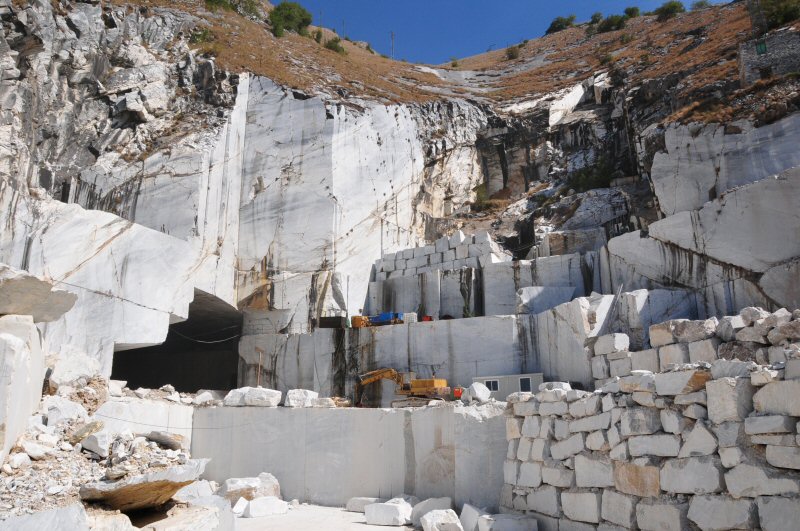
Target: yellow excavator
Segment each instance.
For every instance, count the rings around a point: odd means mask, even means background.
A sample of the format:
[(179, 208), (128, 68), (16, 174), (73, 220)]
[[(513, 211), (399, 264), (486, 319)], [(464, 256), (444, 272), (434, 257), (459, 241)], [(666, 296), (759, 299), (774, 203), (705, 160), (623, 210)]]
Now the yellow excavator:
[(425, 405), (431, 400), (445, 400), (450, 398), (451, 390), (446, 379), (438, 378), (422, 379), (416, 379), (414, 372), (402, 373), (390, 368), (382, 368), (358, 376), (358, 380), (355, 392), (355, 404), (361, 406), (364, 388), (372, 383), (385, 379), (396, 382), (396, 394), (408, 397), (402, 400), (392, 401), (392, 407), (400, 407)]

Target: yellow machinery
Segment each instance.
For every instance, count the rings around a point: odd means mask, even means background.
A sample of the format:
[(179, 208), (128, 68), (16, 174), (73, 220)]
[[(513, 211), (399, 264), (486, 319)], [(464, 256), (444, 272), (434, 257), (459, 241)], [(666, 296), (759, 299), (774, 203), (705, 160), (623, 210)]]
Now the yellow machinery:
[(386, 379), (394, 381), (397, 385), (395, 393), (409, 397), (402, 405), (419, 405), (433, 399), (445, 400), (450, 398), (451, 390), (446, 379), (437, 378), (425, 379), (416, 379), (414, 372), (404, 373), (398, 373), (395, 369), (383, 368), (360, 375), (356, 388), (355, 403), (360, 405), (364, 387), (380, 380)]

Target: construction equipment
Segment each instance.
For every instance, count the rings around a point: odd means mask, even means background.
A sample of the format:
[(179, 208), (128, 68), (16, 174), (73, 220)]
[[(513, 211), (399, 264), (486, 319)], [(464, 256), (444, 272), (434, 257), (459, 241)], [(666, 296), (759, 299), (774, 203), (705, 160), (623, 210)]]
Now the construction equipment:
[(424, 405), (431, 400), (442, 400), (449, 399), (451, 395), (451, 390), (446, 379), (439, 378), (417, 379), (414, 372), (400, 373), (394, 369), (388, 368), (383, 368), (360, 375), (355, 392), (355, 403), (361, 405), (364, 388), (373, 383), (385, 379), (396, 382), (395, 394), (407, 396), (409, 398), (391, 403), (395, 408), (395, 402), (399, 403), (403, 406), (408, 405)]

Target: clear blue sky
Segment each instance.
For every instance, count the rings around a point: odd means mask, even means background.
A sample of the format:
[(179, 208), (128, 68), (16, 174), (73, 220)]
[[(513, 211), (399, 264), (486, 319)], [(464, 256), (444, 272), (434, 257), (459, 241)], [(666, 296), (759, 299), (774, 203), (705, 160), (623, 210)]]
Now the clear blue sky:
[[(520, 41), (541, 36), (554, 17), (575, 14), (578, 21), (587, 21), (594, 12), (609, 14), (620, 13), (628, 6), (639, 6), (643, 13), (663, 4), (663, 0), (400, 0), (296, 0), (313, 14), (314, 24), (321, 24), (355, 40), (369, 41), (375, 50), (388, 55), (390, 51), (390, 30), (395, 32), (395, 58), (435, 64), (446, 62), (452, 57), (464, 57), (484, 52), (491, 47), (502, 48)], [(689, 8), (691, 0), (683, 2)]]

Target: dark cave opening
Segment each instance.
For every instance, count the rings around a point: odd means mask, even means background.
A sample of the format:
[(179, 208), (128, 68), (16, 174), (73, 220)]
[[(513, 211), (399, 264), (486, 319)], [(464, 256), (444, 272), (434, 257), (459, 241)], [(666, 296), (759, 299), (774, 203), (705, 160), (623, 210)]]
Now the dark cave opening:
[(196, 392), (201, 389), (228, 390), (236, 387), (238, 368), (238, 345), (242, 327), (242, 313), (216, 297), (195, 289), (195, 297), (189, 308), (188, 319), (170, 326), (166, 340), (160, 345), (114, 352), (111, 379), (127, 381), (127, 386), (132, 389), (140, 387), (155, 389), (170, 383), (179, 392)]

